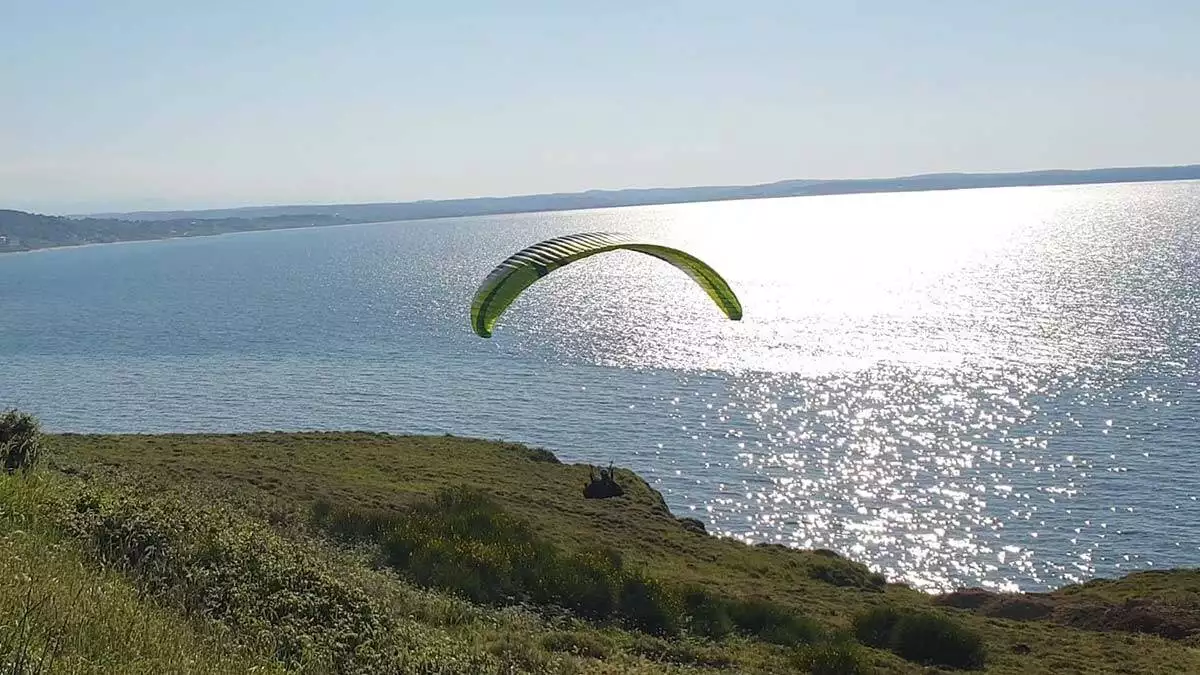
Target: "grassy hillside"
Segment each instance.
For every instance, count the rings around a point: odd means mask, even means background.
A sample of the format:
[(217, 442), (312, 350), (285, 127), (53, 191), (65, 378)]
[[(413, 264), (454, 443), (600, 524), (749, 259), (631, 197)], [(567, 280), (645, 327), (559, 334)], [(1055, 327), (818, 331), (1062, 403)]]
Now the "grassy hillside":
[[(1042, 595), (1000, 596), (979, 591), (932, 597), (884, 580), (832, 552), (749, 546), (705, 534), (669, 513), (659, 495), (632, 473), (617, 472), (626, 495), (601, 501), (583, 498), (589, 467), (560, 464), (550, 453), (522, 446), (451, 437), (269, 433), (227, 436), (55, 436), (48, 439), (51, 462), (34, 476), (0, 476), (0, 538), (23, 572), (0, 581), (0, 605), (8, 616), (30, 615), (29, 628), (0, 627), (0, 672), (171, 672), (166, 663), (187, 672), (289, 669), (304, 672), (722, 672), (917, 673), (971, 666), (995, 673), (1200, 673), (1200, 579), (1195, 572), (1143, 574)], [(18, 654), (48, 654), (49, 671), (5, 669)], [(98, 645), (112, 642), (101, 660), (90, 661)]]
[(238, 646), (217, 625), (187, 619), (142, 597), (131, 581), (120, 574), (89, 563), (74, 543), (36, 519), (37, 504), (48, 497), (47, 486), (0, 476), (0, 614), (0, 673), (48, 672), (205, 673), (249, 672), (284, 672), (268, 655)]

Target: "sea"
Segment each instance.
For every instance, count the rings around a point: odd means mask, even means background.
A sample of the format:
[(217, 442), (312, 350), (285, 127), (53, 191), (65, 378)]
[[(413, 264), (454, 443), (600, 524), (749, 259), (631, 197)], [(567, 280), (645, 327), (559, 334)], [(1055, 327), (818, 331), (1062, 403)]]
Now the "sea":
[[(0, 405), (36, 413), (49, 430), (65, 432), (233, 432), (259, 430), (365, 430), (505, 439), (550, 449), (564, 461), (630, 467), (661, 491), (675, 515), (700, 518), (712, 533), (748, 541), (834, 549), (888, 576), (932, 592), (964, 586), (1033, 591), (1131, 571), (1200, 565), (1200, 182), (1181, 182), (820, 196), (397, 222), (79, 247), (0, 255)], [(504, 314), (490, 340), (471, 332), (469, 304), (481, 279), (510, 253), (551, 236), (590, 231), (624, 232), (683, 249), (708, 262), (730, 282), (745, 308), (742, 321), (729, 321), (687, 275), (659, 260), (627, 250), (598, 255), (563, 268), (536, 282)]]

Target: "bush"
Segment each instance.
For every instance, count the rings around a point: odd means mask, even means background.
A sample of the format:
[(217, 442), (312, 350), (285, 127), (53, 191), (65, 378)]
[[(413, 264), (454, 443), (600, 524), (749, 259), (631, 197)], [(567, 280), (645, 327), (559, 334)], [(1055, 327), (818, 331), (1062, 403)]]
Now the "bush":
[(639, 636), (629, 646), (630, 651), (653, 661), (688, 666), (695, 666), (709, 668), (727, 668), (732, 664), (732, 660), (722, 648), (685, 640), (674, 640), (670, 641), (646, 636)]
[(313, 505), (310, 516), (311, 523), (334, 534), (339, 539), (350, 542), (376, 539), (392, 526), (394, 514), (357, 511), (353, 512), (338, 510), (327, 500), (321, 499)]
[(599, 621), (612, 620), (651, 635), (675, 635), (685, 628), (698, 635), (720, 639), (736, 630), (779, 645), (807, 644), (821, 634), (814, 621), (766, 600), (737, 601), (720, 598), (696, 587), (682, 593), (635, 569), (626, 568), (619, 552), (607, 548), (568, 553), (535, 533), (527, 523), (507, 513), (483, 493), (464, 488), (440, 491), (430, 502), (418, 505), (404, 513), (374, 513), (338, 508), (322, 501), (313, 506), (312, 522), (340, 537), (378, 542), (384, 563), (402, 572), (419, 585), (449, 591), (477, 603), (496, 605), (525, 603), (566, 609), (578, 616)]
[(808, 644), (819, 638), (821, 633), (819, 625), (811, 619), (798, 615), (779, 605), (769, 601), (755, 598), (755, 599), (732, 601), (729, 605), (729, 614), (734, 624), (741, 630), (773, 644), (786, 645)]
[(43, 453), (42, 436), (39, 422), (34, 416), (12, 409), (0, 416), (0, 456), (5, 472), (12, 474), (19, 470), (25, 472), (32, 470), (40, 460)]
[(733, 632), (735, 627), (729, 613), (729, 603), (700, 588), (693, 588), (683, 592), (682, 599), (684, 609), (689, 618), (689, 626), (692, 632), (696, 634), (716, 639), (722, 638)]
[(666, 635), (678, 633), (681, 627), (682, 607), (678, 599), (658, 582), (648, 578), (636, 576), (628, 576), (621, 587), (619, 604), (620, 614), (632, 628), (651, 634)]
[(881, 590), (887, 581), (880, 575), (872, 572), (864, 565), (841, 558), (822, 557), (814, 560), (809, 564), (808, 573), (809, 577), (838, 587), (850, 587), (871, 590)]
[(545, 558), (529, 568), (530, 586), (536, 591), (531, 599), (539, 604), (556, 604), (569, 609), (584, 617), (594, 619), (604, 619), (615, 615), (619, 611), (618, 589), (625, 573), (623, 569), (613, 564), (612, 559), (598, 552), (586, 552), (564, 557), (552, 551), (543, 552)]
[(312, 522), (342, 538), (378, 541), (384, 563), (403, 572), (420, 585), (450, 591), (477, 603), (499, 605), (526, 602), (563, 607), (589, 619), (617, 619), (635, 628), (653, 634), (677, 633), (683, 623), (683, 610), (676, 595), (655, 580), (625, 568), (619, 552), (603, 549), (568, 554), (534, 533), (527, 523), (505, 512), (483, 493), (464, 488), (440, 491), (432, 500), (405, 513), (370, 513), (334, 507), (321, 501), (313, 507)]
[(608, 657), (612, 648), (608, 640), (590, 633), (554, 632), (545, 635), (540, 642), (545, 650), (553, 652), (569, 653), (577, 656), (602, 660)]
[(799, 667), (811, 675), (865, 675), (872, 672), (869, 665), (865, 661), (860, 648), (848, 641), (836, 641), (806, 647), (800, 651), (797, 660)]
[(179, 607), (188, 613), (219, 621), (250, 635), (271, 635), (275, 657), (292, 668), (319, 658), (328, 658), (339, 671), (377, 656), (372, 647), (388, 633), (390, 621), (365, 593), (340, 581), (333, 572), (301, 550), (281, 540), (267, 528), (251, 524), (218, 508), (195, 508), (180, 501), (161, 498), (145, 499), (84, 489), (65, 504), (63, 523), (67, 530), (82, 540), (98, 562), (131, 576), (146, 594)]
[(892, 651), (907, 660), (927, 665), (937, 665), (965, 669), (983, 669), (985, 661), (985, 652), (982, 640), (978, 634), (948, 617), (930, 612), (919, 612), (903, 616), (895, 625), (892, 635)]
[(878, 648), (888, 648), (891, 642), (892, 632), (901, 615), (894, 607), (876, 607), (856, 617), (853, 625), (856, 639), (863, 644)]
[(810, 618), (797, 614), (788, 608), (764, 599), (732, 600), (716, 596), (701, 588), (692, 587), (684, 591), (681, 599), (692, 633), (718, 639), (735, 632), (755, 636), (765, 641), (786, 646), (812, 643), (821, 636), (820, 626)]
[(549, 656), (546, 652), (542, 651), (525, 636), (521, 636), (511, 633), (505, 633), (488, 645), (488, 651), (498, 657), (502, 663), (513, 672), (526, 673), (540, 673), (549, 671), (551, 661)]
[(461, 488), (444, 491), (404, 513), (368, 513), (319, 502), (312, 507), (312, 522), (341, 538), (377, 541), (385, 564), (404, 573), (417, 584), (454, 593), (476, 603), (496, 605), (526, 603), (566, 609), (585, 619), (617, 622), (651, 635), (676, 635), (685, 628), (704, 637), (719, 638), (736, 631), (781, 645), (809, 644), (821, 634), (815, 622), (769, 601), (734, 601), (717, 597), (697, 587), (681, 592), (644, 573), (626, 567), (618, 550), (602, 549), (567, 552), (535, 533), (526, 522), (507, 513), (482, 492)]
[(974, 631), (947, 616), (931, 612), (908, 610), (902, 611), (888, 607), (879, 607), (857, 617), (854, 623), (855, 635), (860, 642), (875, 647), (886, 648), (907, 660), (926, 665), (934, 665), (965, 669), (982, 669), (987, 658), (981, 637)]

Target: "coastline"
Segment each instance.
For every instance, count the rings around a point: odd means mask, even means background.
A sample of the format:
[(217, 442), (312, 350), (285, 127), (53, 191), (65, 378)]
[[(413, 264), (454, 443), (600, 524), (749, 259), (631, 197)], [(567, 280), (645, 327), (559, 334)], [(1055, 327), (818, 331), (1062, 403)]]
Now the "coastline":
[[(485, 447), (503, 454), (515, 453), (519, 456), (534, 455), (541, 461), (575, 471), (594, 469), (590, 464), (564, 464), (552, 451), (513, 440), (468, 437), (447, 433), (439, 435), (412, 434), (380, 431), (332, 430), (260, 430), (223, 433), (201, 432), (81, 433), (65, 431), (47, 432), (47, 439), (77, 443), (134, 441), (152, 446), (171, 443), (204, 444), (210, 441), (232, 444), (270, 439), (277, 443), (285, 443), (291, 440), (330, 440), (335, 443), (365, 439), (392, 441), (402, 444), (412, 442), (453, 442)], [(953, 591), (916, 590), (931, 597), (946, 596), (967, 589), (994, 595), (1045, 596), (1094, 583), (1107, 583), (1144, 573), (1167, 573), (1178, 570), (1200, 570), (1200, 564), (1194, 567), (1157, 570), (1136, 570), (1117, 576), (1095, 576), (1079, 583), (1067, 584), (1043, 591), (997, 591), (975, 586), (962, 586)], [(693, 517), (674, 514), (662, 494), (646, 479), (632, 470), (619, 468), (625, 478), (636, 483), (639, 491), (649, 495), (657, 511), (677, 521), (698, 521)], [(708, 532), (702, 527), (705, 536), (733, 543), (737, 546), (787, 548), (798, 551), (802, 549), (763, 542), (748, 544), (734, 538)], [(907, 583), (888, 579), (887, 584), (908, 587)], [(138, 460), (152, 460), (146, 456)]]
[(255, 233), (261, 233), (292, 230), (302, 230), (376, 224), (390, 221), (368, 221), (366, 222), (341, 223), (322, 225), (310, 225), (294, 227), (286, 227), (262, 229), (250, 229), (235, 231), (189, 235), (182, 235), (99, 242), (58, 244), (21, 249), (0, 251), (0, 256), (20, 254), (28, 254), (61, 250), (76, 249), (129, 244), (139, 244), (186, 239), (195, 239), (210, 238)]
[[(1095, 179), (1054, 182), (1003, 182), (998, 184), (966, 185), (895, 185), (879, 187), (846, 187), (846, 185), (870, 184), (893, 179), (857, 179), (826, 181), (791, 181), (812, 185), (804, 189), (778, 194), (716, 194), (708, 196), (619, 200), (615, 203), (591, 203), (555, 205), (542, 207), (522, 206), (468, 209), (442, 214), (411, 214), (397, 213), (387, 217), (351, 218), (351, 222), (343, 222), (287, 227), (249, 228), (218, 233), (125, 239), (117, 241), (39, 246), (31, 248), (0, 251), (0, 255), (6, 254), (122, 243), (131, 243), (281, 230), (324, 228), (386, 223), (435, 221), (458, 218), (585, 211), (735, 201), (902, 193), (1002, 189), (1014, 187), (1042, 187), (1046, 188), (1190, 182), (1200, 180), (1200, 165), (1191, 168), (1196, 170), (1196, 176), (1131, 178), (1127, 177), (1120, 180)], [(675, 192), (698, 190), (749, 190), (789, 183), (729, 188), (654, 188), (513, 197), (487, 197), (450, 200), (431, 200), (424, 202), (399, 202), (382, 206), (407, 207), (418, 205), (466, 204), (481, 202), (499, 202), (548, 198), (586, 198), (590, 195), (610, 195)], [(327, 205), (266, 207), (249, 207), (177, 212), (182, 213), (229, 212), (278, 209), (302, 211), (309, 207), (317, 213), (296, 215), (311, 215), (334, 208), (379, 207), (375, 204), (349, 204), (336, 207)], [(264, 216), (235, 216), (234, 218), (254, 222)], [(997, 178), (1018, 177), (1026, 174), (993, 174)], [(988, 176), (992, 174), (961, 174), (967, 177)], [(926, 179), (930, 177), (917, 176), (898, 180)], [(160, 212), (133, 212), (151, 214)]]
[[(592, 466), (561, 463), (550, 451), (514, 443), (453, 436), (404, 435), (370, 432), (258, 432), (227, 434), (52, 434), (45, 437), (51, 465), (31, 479), (45, 510), (68, 508), (68, 524), (79, 510), (99, 509), (102, 519), (67, 528), (120, 526), (120, 532), (157, 541), (189, 533), (256, 532), (248, 541), (276, 541), (287, 550), (310, 550), (306, 564), (329, 566), (338, 577), (377, 596), (411, 598), (391, 603), (458, 603), (461, 591), (485, 601), (460, 610), (483, 621), (456, 619), (463, 632), (447, 638), (464, 654), (490, 643), (476, 631), (501, 631), (506, 645), (520, 635), (543, 636), (521, 648), (520, 664), (497, 669), (475, 665), (470, 672), (661, 672), (667, 663), (678, 672), (747, 672), (923, 673), (925, 664), (998, 673), (1063, 672), (1097, 673), (1186, 672), (1200, 668), (1200, 568), (1133, 573), (1116, 579), (1099, 579), (1045, 593), (996, 593), (975, 588), (934, 595), (885, 580), (838, 552), (746, 543), (707, 534), (701, 522), (673, 515), (654, 487), (632, 471), (616, 469), (624, 494), (602, 500), (583, 496)], [(752, 603), (785, 623), (755, 637), (681, 637), (581, 617), (569, 618), (529, 597), (514, 610), (487, 610), (493, 579), (480, 586), (440, 575), (426, 579), (407, 563), (369, 553), (380, 531), (414, 522), (435, 523), (464, 504), (485, 504), (477, 515), (512, 531), (498, 538), (443, 550), (437, 569), (477, 570), (476, 555), (517, 555), (509, 543), (529, 537), (553, 559), (599, 548), (631, 574), (644, 574), (652, 587), (693, 589), (690, 594)], [(865, 625), (892, 616), (939, 623), (968, 642), (939, 643), (940, 638), (919, 638), (913, 647), (874, 641)], [(0, 475), (0, 525), (31, 506), (19, 483)], [(430, 609), (411, 609), (399, 621), (422, 625)], [(809, 664), (828, 658), (844, 664), (842, 670), (817, 670)], [(187, 590), (164, 578), (169, 597)], [(371, 639), (391, 640), (399, 628), (390, 628)], [(439, 542), (444, 535), (420, 535), (414, 542)], [(404, 565), (381, 577), (378, 565)], [(191, 551), (185, 540), (164, 550)], [(29, 528), (28, 515), (11, 522)], [(414, 575), (420, 590), (406, 590)]]

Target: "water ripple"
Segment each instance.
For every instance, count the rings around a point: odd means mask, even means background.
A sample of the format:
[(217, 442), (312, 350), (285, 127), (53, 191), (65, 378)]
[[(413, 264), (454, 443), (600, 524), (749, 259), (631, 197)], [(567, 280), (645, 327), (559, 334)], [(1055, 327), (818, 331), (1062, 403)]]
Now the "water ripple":
[[(355, 428), (515, 439), (549, 447), (569, 461), (618, 462), (647, 475), (677, 512), (702, 517), (711, 530), (740, 539), (839, 549), (889, 576), (933, 590), (968, 584), (1029, 591), (1136, 569), (1200, 564), (1200, 480), (1195, 477), (1200, 408), (1200, 183), (983, 190), (750, 201), (372, 225), (96, 247), (0, 257), (0, 402), (34, 410), (54, 429), (78, 431), (178, 431)], [(728, 323), (684, 275), (642, 255), (618, 253), (572, 265), (533, 287), (505, 316), (491, 341), (473, 337), (464, 316), (477, 280), (510, 251), (545, 237), (595, 228), (653, 235), (690, 249), (722, 270), (742, 296), (746, 319)]]

